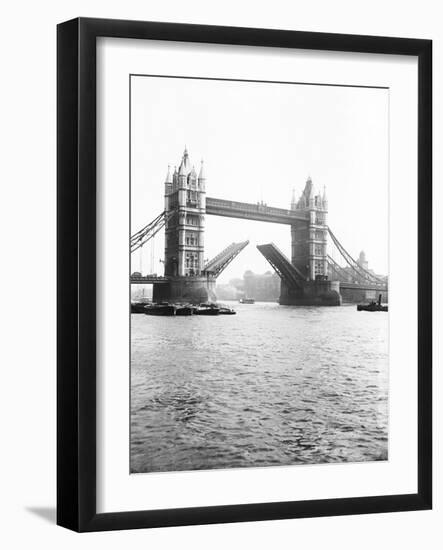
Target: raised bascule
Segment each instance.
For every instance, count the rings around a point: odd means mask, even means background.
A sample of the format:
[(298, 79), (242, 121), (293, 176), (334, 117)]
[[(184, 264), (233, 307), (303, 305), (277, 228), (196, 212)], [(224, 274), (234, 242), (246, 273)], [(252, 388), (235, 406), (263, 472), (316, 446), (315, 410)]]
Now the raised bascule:
[[(337, 306), (343, 301), (362, 301), (382, 294), (383, 301), (387, 301), (387, 279), (376, 275), (369, 269), (363, 252), (357, 261), (347, 252), (327, 225), (328, 203), (325, 188), (322, 194), (314, 192), (312, 181), (309, 177), (298, 201), (294, 191), (290, 209), (275, 208), (262, 203), (253, 204), (206, 197), (206, 179), (203, 160), (198, 174), (190, 162), (186, 147), (179, 166), (172, 172), (169, 166), (164, 185), (165, 208), (161, 214), (131, 237), (131, 253), (151, 240), (164, 226), (165, 236), (164, 277), (135, 274), (131, 275), (131, 284), (153, 284), (153, 301), (193, 302), (216, 301), (215, 287), (217, 278), (227, 266), (247, 245), (249, 241), (232, 243), (211, 260), (204, 263), (205, 215), (222, 216), (290, 225), (291, 234), (291, 259), (287, 258), (274, 243), (258, 245), (258, 249), (281, 278), (280, 305), (304, 305)], [(328, 236), (348, 265), (342, 268), (328, 253)]]

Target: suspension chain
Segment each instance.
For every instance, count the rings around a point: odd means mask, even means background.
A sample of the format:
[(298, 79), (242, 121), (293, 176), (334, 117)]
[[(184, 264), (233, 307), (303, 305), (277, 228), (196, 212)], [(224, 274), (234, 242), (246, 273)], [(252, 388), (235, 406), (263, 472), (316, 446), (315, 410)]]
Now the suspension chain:
[(346, 250), (341, 244), (338, 240), (333, 233), (329, 227), (328, 231), (333, 241), (340, 253), (351, 268), (361, 277), (371, 282), (378, 283), (384, 283), (384, 281), (359, 265)]

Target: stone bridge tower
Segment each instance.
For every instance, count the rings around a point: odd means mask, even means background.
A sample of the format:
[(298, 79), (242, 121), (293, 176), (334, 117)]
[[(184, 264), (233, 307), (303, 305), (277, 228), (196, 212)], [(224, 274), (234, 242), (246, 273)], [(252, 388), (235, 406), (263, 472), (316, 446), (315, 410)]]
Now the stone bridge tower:
[(186, 147), (179, 165), (172, 174), (169, 166), (164, 186), (165, 210), (165, 243), (164, 274), (167, 281), (154, 284), (153, 293), (153, 301), (158, 302), (167, 301), (174, 302), (197, 303), (216, 300), (215, 289), (216, 279), (208, 277), (203, 271), (204, 267), (204, 231), (206, 208), (206, 180), (202, 161), (198, 176), (194, 167), (190, 162)]
[(186, 147), (178, 169), (176, 167), (172, 175), (169, 166), (165, 184), (165, 212), (167, 221), (165, 228), (165, 276), (193, 277), (201, 274), (204, 264), (204, 228), (206, 207), (205, 194), (206, 181), (202, 161), (198, 177), (193, 165), (191, 165)]
[(328, 232), (327, 219), (328, 203), (325, 190), (322, 195), (314, 192), (312, 181), (310, 177), (306, 181), (305, 187), (298, 202), (293, 194), (291, 205), (291, 210), (301, 210), (308, 213), (308, 222), (291, 225), (291, 262), (306, 279), (295, 289), (282, 280), (281, 287), (280, 303), (290, 305), (311, 305), (336, 306), (341, 304), (340, 285), (338, 281), (330, 281), (328, 275), (328, 263), (327, 248)]
[(291, 263), (301, 271), (308, 281), (325, 280), (328, 274), (327, 247), (328, 228), (327, 223), (327, 218), (328, 204), (325, 189), (322, 195), (314, 192), (312, 181), (310, 177), (306, 181), (304, 190), (297, 203), (293, 194), (291, 205), (291, 210), (303, 210), (309, 212), (309, 221), (308, 225), (295, 225), (291, 226)]

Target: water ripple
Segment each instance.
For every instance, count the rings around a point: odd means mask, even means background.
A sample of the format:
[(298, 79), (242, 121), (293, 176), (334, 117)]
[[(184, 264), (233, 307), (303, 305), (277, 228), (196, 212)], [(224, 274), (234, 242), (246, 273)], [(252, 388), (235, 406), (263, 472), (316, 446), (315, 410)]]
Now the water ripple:
[(147, 472), (337, 462), (387, 460), (388, 443), (388, 315), (357, 313), (354, 307), (328, 308), (294, 308), (258, 303), (251, 305), (236, 305), (238, 315), (222, 317), (156, 317), (132, 315), (131, 384), (131, 472)]

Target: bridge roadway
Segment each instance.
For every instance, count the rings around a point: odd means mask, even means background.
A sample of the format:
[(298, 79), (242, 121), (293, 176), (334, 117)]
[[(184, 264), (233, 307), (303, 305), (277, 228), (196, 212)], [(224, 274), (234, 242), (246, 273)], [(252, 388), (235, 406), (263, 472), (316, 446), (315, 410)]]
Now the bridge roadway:
[(354, 289), (361, 290), (371, 290), (388, 291), (388, 286), (385, 284), (369, 283), (371, 282), (365, 283), (356, 283), (344, 282), (340, 281), (340, 289), (346, 289), (350, 290)]
[(300, 210), (290, 210), (267, 206), (266, 204), (258, 203), (256, 204), (239, 202), (207, 197), (206, 200), (206, 213), (210, 215), (221, 216), (283, 224), (292, 225), (296, 222), (307, 222), (309, 219), (309, 212), (304, 212)]
[(153, 275), (140, 276), (138, 275), (131, 275), (130, 280), (131, 284), (143, 284), (164, 283), (168, 283), (169, 279), (165, 277)]

